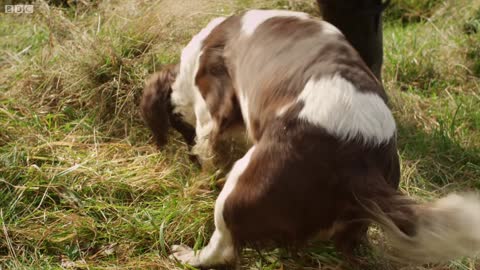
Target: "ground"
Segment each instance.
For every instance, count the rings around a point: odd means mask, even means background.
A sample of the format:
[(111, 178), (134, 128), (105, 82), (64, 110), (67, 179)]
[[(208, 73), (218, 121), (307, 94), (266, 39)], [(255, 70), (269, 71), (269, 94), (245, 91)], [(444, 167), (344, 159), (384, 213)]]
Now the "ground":
[[(212, 213), (213, 203), (219, 192), (217, 176), (201, 171), (191, 163), (186, 154), (186, 147), (176, 134), (165, 149), (159, 152), (152, 144), (150, 135), (139, 116), (138, 103), (146, 76), (165, 64), (177, 61), (182, 47), (209, 19), (254, 7), (292, 9), (318, 14), (313, 0), (82, 0), (70, 1), (34, 2), (34, 14), (0, 14), (0, 269), (74, 268), (81, 269), (190, 269), (168, 259), (170, 245), (182, 243), (199, 248), (206, 244), (213, 229)], [(399, 129), (398, 136), (402, 170), (402, 191), (420, 201), (428, 201), (448, 193), (480, 188), (480, 0), (421, 1), (394, 0), (385, 17), (385, 54), (384, 81)], [(338, 269), (341, 259), (329, 243), (315, 243), (297, 252), (279, 249), (263, 251), (246, 250), (241, 264), (243, 269)], [(480, 263), (469, 258), (444, 264), (414, 267), (401, 266), (388, 261), (381, 253), (384, 243), (381, 232), (372, 229), (370, 233), (374, 249), (364, 251), (365, 269), (480, 269)]]

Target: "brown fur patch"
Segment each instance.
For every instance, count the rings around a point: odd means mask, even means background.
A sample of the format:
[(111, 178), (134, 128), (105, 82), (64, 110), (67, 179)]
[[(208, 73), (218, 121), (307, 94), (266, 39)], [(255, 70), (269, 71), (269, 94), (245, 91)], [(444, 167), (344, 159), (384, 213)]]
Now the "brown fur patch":
[(193, 144), (195, 133), (195, 129), (185, 122), (179, 116), (174, 114), (170, 99), (172, 90), (171, 87), (178, 73), (178, 64), (172, 64), (164, 67), (158, 72), (152, 75), (147, 81), (144, 89), (140, 106), (143, 118), (152, 132), (156, 144), (160, 149), (167, 141), (167, 137), (170, 126), (174, 127), (178, 131), (179, 131), (189, 145)]
[[(293, 121), (285, 123), (279, 120), (271, 125), (257, 145), (250, 164), (238, 181), (236, 188), (227, 200), (224, 210), (224, 217), (238, 244), (273, 242), (290, 245), (301, 244), (323, 230), (329, 230), (336, 224), (343, 224), (343, 228), (338, 228), (334, 233), (334, 238), (339, 239), (337, 246), (344, 251), (350, 240), (361, 236), (350, 235), (353, 228), (368, 226), (370, 217), (359, 202), (359, 198), (372, 198), (377, 195), (372, 192), (372, 187), (383, 181), (387, 186), (382, 185), (377, 189), (395, 190), (399, 175), (396, 154), (393, 141), (381, 147), (374, 149), (353, 143), (342, 143), (318, 127), (313, 127), (297, 121)], [(358, 234), (364, 234), (367, 230), (360, 230)], [(348, 237), (342, 236), (344, 232)]]
[(213, 133), (213, 141), (216, 141), (221, 134), (227, 130), (243, 124), (243, 121), (239, 105), (227, 66), (225, 62), (224, 49), (227, 40), (237, 33), (239, 27), (240, 19), (237, 15), (229, 18), (213, 30), (203, 43), (202, 55), (200, 59), (199, 67), (195, 79), (196, 84), (205, 100), (210, 113), (217, 124), (218, 130)]

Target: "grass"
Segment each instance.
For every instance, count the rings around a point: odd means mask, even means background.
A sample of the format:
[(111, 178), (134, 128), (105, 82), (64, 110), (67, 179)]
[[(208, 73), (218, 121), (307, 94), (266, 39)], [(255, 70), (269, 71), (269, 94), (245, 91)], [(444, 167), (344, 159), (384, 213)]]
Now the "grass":
[(431, 17), (435, 12), (436, 8), (443, 3), (448, 1), (428, 0), (417, 1), (415, 0), (391, 0), (391, 4), (385, 13), (387, 21), (398, 21), (404, 24), (414, 23), (424, 21)]
[[(42, 1), (35, 2), (35, 12), (31, 15), (0, 14), (0, 213), (0, 269), (56, 269), (60, 268), (95, 269), (189, 269), (168, 260), (169, 245), (180, 242), (198, 247), (205, 245), (213, 228), (212, 213), (213, 203), (219, 192), (216, 176), (198, 170), (188, 159), (185, 145), (175, 135), (164, 151), (158, 152), (151, 143), (149, 133), (140, 119), (138, 105), (144, 79), (163, 64), (177, 61), (182, 47), (211, 18), (254, 7), (293, 9), (316, 13), (314, 1), (246, 0), (227, 1), (187, 0), (143, 0), (91, 1), (77, 1), (74, 6), (50, 5)], [(479, 0), (417, 1), (394, 1), (387, 14), (385, 26), (385, 56), (384, 79), (399, 128), (399, 151), (402, 161), (402, 191), (426, 202), (449, 192), (480, 188), (480, 90), (479, 86), (480, 36), (477, 30), (480, 4)], [(246, 250), (242, 264), (243, 269), (335, 269), (341, 260), (330, 244), (315, 243), (299, 251), (276, 250), (264, 251)], [(370, 264), (369, 269), (479, 269), (480, 263), (467, 258), (445, 264), (412, 268), (393, 265), (376, 252), (369, 252), (365, 255)], [(382, 246), (381, 233), (372, 229), (371, 236), (377, 246)]]

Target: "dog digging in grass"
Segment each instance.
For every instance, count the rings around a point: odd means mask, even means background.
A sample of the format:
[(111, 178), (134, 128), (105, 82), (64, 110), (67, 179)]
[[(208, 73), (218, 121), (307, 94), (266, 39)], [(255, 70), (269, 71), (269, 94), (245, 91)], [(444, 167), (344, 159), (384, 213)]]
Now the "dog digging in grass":
[(299, 246), (312, 239), (330, 239), (345, 258), (354, 260), (353, 251), (366, 235), (369, 225), (376, 222), (386, 234), (392, 258), (407, 263), (439, 262), (462, 256), (475, 256), (480, 249), (480, 200), (476, 194), (450, 195), (428, 204), (418, 203), (398, 192), (400, 169), (396, 146), (396, 127), (383, 87), (337, 28), (326, 22), (299, 12), (268, 10), (252, 10), (231, 17), (214, 19), (192, 39), (182, 52), (180, 64), (167, 66), (147, 81), (141, 106), (144, 117), (159, 147), (165, 144), (169, 125), (179, 131), (201, 161), (209, 160), (218, 139), (243, 126), (253, 146), (232, 167), (225, 184), (216, 201), (214, 214), (215, 230), (207, 246), (197, 251), (182, 245), (172, 246), (172, 257), (183, 263), (198, 267), (207, 267), (235, 264), (246, 245), (274, 244), (280, 246)]

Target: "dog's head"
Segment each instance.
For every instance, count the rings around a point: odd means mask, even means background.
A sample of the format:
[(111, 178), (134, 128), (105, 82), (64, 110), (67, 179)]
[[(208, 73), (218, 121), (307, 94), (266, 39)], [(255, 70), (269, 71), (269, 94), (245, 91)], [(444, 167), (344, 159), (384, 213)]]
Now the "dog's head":
[(169, 127), (172, 127), (182, 135), (188, 145), (192, 145), (195, 137), (195, 128), (186, 122), (181, 114), (176, 111), (171, 99), (172, 93), (172, 84), (174, 83), (179, 71), (179, 64), (166, 65), (158, 72), (152, 75), (148, 80), (144, 89), (141, 104), (141, 112), (146, 123), (151, 130), (155, 141), (158, 147), (161, 147), (165, 145), (167, 141)]

